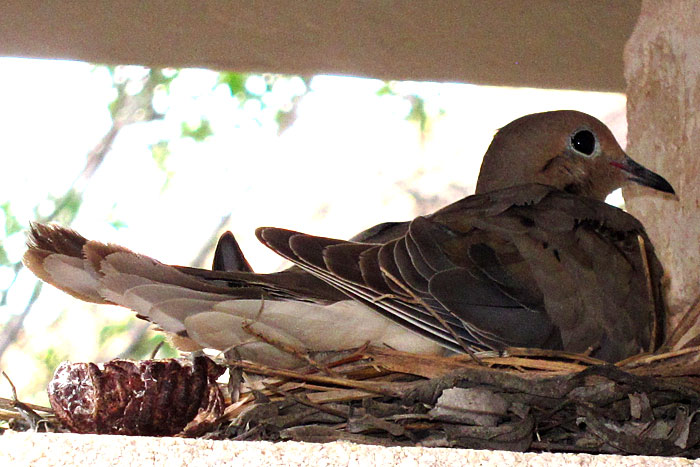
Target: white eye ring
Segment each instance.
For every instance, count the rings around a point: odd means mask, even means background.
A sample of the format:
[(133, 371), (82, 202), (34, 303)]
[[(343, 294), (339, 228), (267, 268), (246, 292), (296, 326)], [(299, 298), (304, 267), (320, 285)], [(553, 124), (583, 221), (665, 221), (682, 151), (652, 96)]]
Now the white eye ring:
[(588, 128), (584, 128), (577, 129), (577, 130), (571, 134), (568, 143), (568, 147), (577, 153), (588, 158), (596, 156), (600, 151), (600, 146), (597, 136)]

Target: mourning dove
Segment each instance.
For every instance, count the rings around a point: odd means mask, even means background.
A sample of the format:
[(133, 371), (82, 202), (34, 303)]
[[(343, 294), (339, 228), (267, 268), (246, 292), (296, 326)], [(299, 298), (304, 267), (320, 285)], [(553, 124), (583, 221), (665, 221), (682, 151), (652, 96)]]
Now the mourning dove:
[(611, 362), (654, 348), (662, 334), (664, 310), (660, 282), (662, 269), (641, 223), (630, 215), (603, 202), (607, 194), (631, 181), (672, 195), (673, 189), (667, 181), (633, 161), (624, 153), (607, 127), (594, 117), (573, 110), (526, 115), (499, 130), (485, 155), (475, 194), (410, 222), (379, 224), (348, 241), (319, 237), (272, 227), (258, 228), (257, 239), (296, 265), (287, 270), (270, 274), (254, 274), (232, 236), (221, 239), (213, 271), (166, 265), (118, 246), (89, 241), (73, 231), (59, 226), (33, 224), (23, 262), (40, 278), (82, 300), (126, 306), (174, 336), (177, 344), (187, 350), (206, 348), (225, 350), (235, 348), (242, 358), (280, 367), (299, 366), (298, 358), (280, 349), (282, 344), (304, 351), (331, 351), (355, 348), (368, 343), (416, 353), (433, 354), (524, 346), (588, 353)]

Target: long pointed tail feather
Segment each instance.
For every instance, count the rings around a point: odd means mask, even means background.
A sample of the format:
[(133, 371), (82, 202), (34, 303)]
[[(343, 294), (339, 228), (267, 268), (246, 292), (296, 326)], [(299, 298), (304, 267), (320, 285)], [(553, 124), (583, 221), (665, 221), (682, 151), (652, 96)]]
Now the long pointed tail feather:
[[(278, 349), (274, 342), (313, 352), (350, 349), (371, 342), (379, 345), (385, 343), (394, 347), (411, 346), (412, 339), (418, 337), (367, 308), (349, 300), (341, 293), (310, 275), (294, 270), (268, 275), (242, 271), (209, 271), (167, 265), (119, 246), (92, 241), (65, 227), (33, 224), (29, 236), (24, 262), (38, 277), (81, 300), (120, 305), (134, 310), (139, 317), (153, 323), (170, 335), (177, 346), (187, 351), (205, 347), (221, 350), (236, 348), (241, 358), (283, 367), (298, 366), (303, 361)], [(436, 344), (419, 339), (417, 351), (435, 353)], [(348, 326), (338, 325), (343, 322), (352, 323)]]

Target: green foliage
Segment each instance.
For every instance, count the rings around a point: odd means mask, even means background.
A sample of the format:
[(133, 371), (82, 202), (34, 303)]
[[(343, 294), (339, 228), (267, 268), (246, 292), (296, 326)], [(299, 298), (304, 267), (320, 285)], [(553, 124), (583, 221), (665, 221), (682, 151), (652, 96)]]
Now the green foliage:
[(425, 99), (415, 94), (403, 94), (397, 91), (395, 88), (394, 82), (388, 82), (375, 93), (379, 96), (383, 96), (387, 95), (392, 96), (398, 96), (404, 98), (411, 104), (411, 108), (405, 120), (416, 123), (419, 127), (422, 134), (427, 131), (430, 121), (430, 117), (427, 112), (425, 106)]
[(0, 266), (11, 266), (11, 263), (8, 258), (6, 251), (2, 245), (1, 243), (0, 245)]
[(183, 138), (191, 138), (195, 141), (200, 142), (204, 141), (208, 137), (214, 134), (210, 124), (208, 120), (201, 118), (199, 124), (195, 127), (191, 126), (186, 122), (182, 122), (181, 127), (181, 133)]
[(44, 352), (38, 355), (39, 360), (50, 374), (52, 374), (61, 362), (68, 360), (68, 356), (66, 353), (62, 353), (58, 351), (54, 348), (49, 348)]
[(420, 129), (421, 133), (425, 133), (428, 123), (429, 118), (426, 112), (425, 107), (425, 100), (415, 95), (411, 95), (406, 97), (411, 103), (411, 110), (406, 118), (407, 120), (418, 124)]
[(162, 342), (162, 344), (159, 349), (157, 355), (158, 358), (176, 358), (180, 356), (179, 351), (172, 346), (163, 335), (155, 335), (147, 341), (146, 347), (151, 349), (147, 356), (151, 357), (150, 356), (154, 349)]
[(162, 140), (157, 143), (150, 146), (152, 157), (159, 169), (164, 173), (166, 178), (161, 188), (161, 192), (166, 190), (174, 174), (167, 166), (167, 160), (171, 153), (169, 146), (169, 141)]
[(100, 331), (98, 338), (98, 342), (100, 346), (104, 345), (108, 340), (117, 335), (125, 333), (133, 323), (133, 320), (129, 319), (121, 323), (109, 324), (103, 327)]
[(238, 96), (244, 100), (255, 96), (248, 92), (245, 86), (246, 80), (251, 75), (247, 74), (230, 72), (223, 72), (219, 74), (218, 83), (227, 85), (232, 96)]
[[(3, 212), (5, 217), (4, 234), (1, 238), (7, 238), (7, 237), (23, 230), (23, 227), (17, 219), (12, 213), (10, 202), (8, 201), (0, 205), (0, 208)], [(0, 266), (12, 266), (12, 264), (9, 260), (7, 253), (1, 242), (0, 243)]]
[[(156, 348), (161, 345), (158, 351), (158, 358), (174, 358), (179, 356), (179, 352), (170, 345), (163, 334), (149, 329), (145, 329), (137, 333), (131, 332), (134, 338), (121, 358), (138, 359), (150, 358), (151, 355)], [(128, 334), (130, 330), (139, 330), (139, 325), (144, 323), (134, 317), (130, 317), (120, 323), (115, 323), (104, 326), (100, 331), (98, 338), (98, 343), (102, 348), (110, 339)]]
[(163, 334), (157, 333), (149, 332), (137, 343), (133, 345), (130, 352), (126, 357), (133, 359), (143, 359), (150, 358), (154, 350), (160, 345), (157, 353), (156, 358), (175, 358), (179, 356), (179, 352), (171, 346)]
[(383, 87), (376, 92), (377, 97), (378, 96), (391, 95), (396, 95), (396, 94), (391, 87), (389, 83), (385, 83)]
[(150, 146), (151, 152), (152, 157), (159, 169), (165, 172), (167, 171), (166, 163), (167, 159), (171, 154), (169, 147), (169, 141), (162, 140), (157, 143)]
[[(177, 77), (180, 71), (173, 69), (162, 70), (157, 68), (148, 69), (132, 66), (106, 66), (107, 69), (112, 77), (113, 87), (116, 91), (116, 96), (108, 105), (108, 109), (113, 120), (128, 123), (141, 120), (149, 121), (163, 117), (152, 108), (154, 92), (157, 88), (163, 89), (166, 93), (170, 93), (170, 85)], [(122, 74), (128, 74), (128, 68), (136, 69), (136, 72), (143, 70), (143, 76), (124, 78), (120, 77), (120, 72), (127, 72)], [(134, 91), (134, 87), (139, 91)]]
[(55, 197), (49, 196), (49, 198), (55, 202), (55, 211), (49, 217), (48, 219), (64, 225), (70, 225), (70, 224), (76, 216), (82, 203), (82, 193), (71, 187), (65, 194), (60, 197)]
[(15, 233), (20, 232), (23, 228), (15, 216), (11, 212), (10, 202), (9, 201), (0, 205), (0, 209), (2, 209), (4, 213), (5, 217), (5, 224), (4, 228), (5, 232), (5, 237), (9, 236)]
[(275, 115), (275, 122), (278, 126), (278, 134), (281, 134), (292, 126), (296, 118), (296, 113), (294, 110), (288, 111), (279, 110)]

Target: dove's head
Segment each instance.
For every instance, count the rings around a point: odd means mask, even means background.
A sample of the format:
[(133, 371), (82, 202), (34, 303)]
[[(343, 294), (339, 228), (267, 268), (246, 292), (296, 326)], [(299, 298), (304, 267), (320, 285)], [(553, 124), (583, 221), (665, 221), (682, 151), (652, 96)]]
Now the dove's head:
[(582, 112), (566, 110), (527, 115), (508, 124), (497, 132), (483, 160), (476, 191), (482, 193), (521, 184), (538, 183), (549, 185), (571, 193), (603, 200), (613, 191), (631, 181), (660, 191), (673, 194), (674, 190), (665, 179), (640, 165), (626, 155), (607, 126), (597, 119)]

